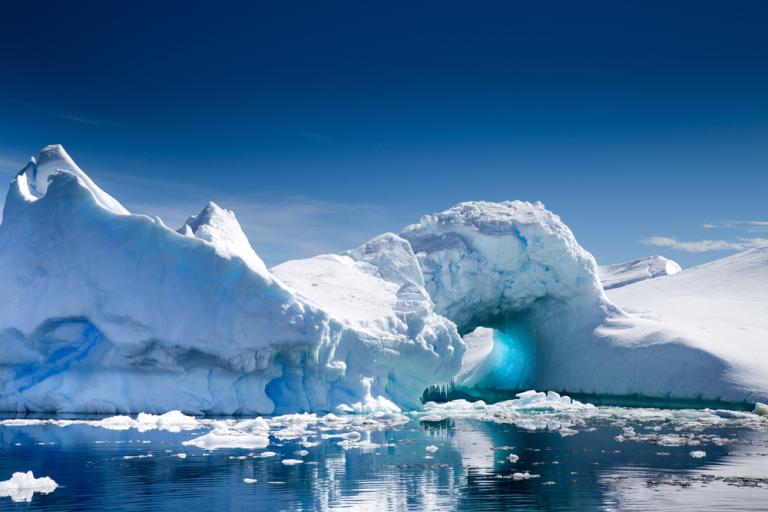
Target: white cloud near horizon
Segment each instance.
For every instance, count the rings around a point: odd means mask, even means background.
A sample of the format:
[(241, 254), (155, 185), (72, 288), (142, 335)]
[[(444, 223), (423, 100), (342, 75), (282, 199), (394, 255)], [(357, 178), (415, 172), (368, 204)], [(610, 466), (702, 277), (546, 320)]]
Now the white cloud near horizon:
[(653, 236), (641, 241), (644, 245), (648, 245), (660, 247), (665, 247), (681, 251), (695, 253), (724, 250), (733, 250), (740, 251), (762, 247), (768, 247), (768, 238), (740, 238), (735, 241), (719, 240), (711, 240), (681, 241), (675, 238), (660, 236)]

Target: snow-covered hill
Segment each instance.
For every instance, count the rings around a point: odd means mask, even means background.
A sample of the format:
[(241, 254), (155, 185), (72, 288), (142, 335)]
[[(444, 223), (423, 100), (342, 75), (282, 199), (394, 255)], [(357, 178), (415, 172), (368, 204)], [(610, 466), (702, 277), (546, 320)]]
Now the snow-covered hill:
[[(728, 381), (753, 393), (764, 401), (768, 393), (768, 248), (755, 249), (692, 268), (667, 277), (640, 282), (612, 290), (608, 294), (611, 300), (642, 319), (624, 329), (619, 329), (620, 337), (628, 343), (650, 335), (654, 337), (679, 338), (680, 342), (722, 359), (726, 366), (723, 370)], [(702, 375), (702, 381), (717, 377)], [(688, 371), (687, 366), (681, 366), (680, 373)]]
[(678, 263), (662, 256), (651, 256), (645, 258), (617, 264), (602, 266), (599, 267), (599, 273), (602, 284), (605, 290), (621, 287), (640, 281), (677, 273), (683, 270)]

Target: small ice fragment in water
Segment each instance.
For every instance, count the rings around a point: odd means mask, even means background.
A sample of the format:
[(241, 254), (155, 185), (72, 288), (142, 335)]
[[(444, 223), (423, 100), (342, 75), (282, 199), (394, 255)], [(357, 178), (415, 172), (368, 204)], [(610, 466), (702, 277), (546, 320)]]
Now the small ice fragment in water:
[(285, 465), (292, 465), (301, 464), (305, 461), (301, 460), (295, 459), (284, 459), (280, 462)]
[(757, 402), (753, 411), (753, 413), (758, 415), (761, 416), (768, 416), (768, 404)]
[(434, 453), (438, 451), (440, 449), (436, 446), (434, 445), (430, 445), (426, 447), (425, 450), (431, 453)]
[(129, 455), (123, 456), (123, 459), (128, 460), (133, 459), (137, 459), (152, 458), (154, 454), (150, 453), (149, 454), (133, 455)]
[(515, 454), (510, 454), (508, 457), (508, 458), (511, 463), (515, 463), (519, 460), (519, 456), (518, 456)]
[(309, 453), (309, 451), (305, 450), (298, 450), (294, 452), (295, 454), (303, 457), (308, 455)]
[(249, 484), (253, 484), (257, 482), (257, 480), (252, 478), (244, 478), (243, 481), (244, 483)]
[(517, 472), (512, 475), (512, 479), (515, 480), (524, 480), (536, 478), (538, 478), (541, 476), (538, 474), (532, 474), (527, 471), (523, 473)]
[(694, 458), (702, 458), (706, 456), (706, 452), (700, 450), (690, 451), (689, 455)]
[(48, 494), (54, 491), (59, 485), (49, 477), (35, 478), (32, 470), (25, 473), (21, 472), (15, 472), (9, 480), (0, 482), (0, 497), (9, 497), (15, 502), (31, 502), (34, 493)]
[(277, 453), (272, 451), (265, 451), (258, 455), (258, 457), (263, 458), (273, 457), (277, 455)]
[(181, 459), (185, 459), (187, 456), (187, 454), (182, 452), (183, 453), (178, 453), (174, 455), (176, 457)]

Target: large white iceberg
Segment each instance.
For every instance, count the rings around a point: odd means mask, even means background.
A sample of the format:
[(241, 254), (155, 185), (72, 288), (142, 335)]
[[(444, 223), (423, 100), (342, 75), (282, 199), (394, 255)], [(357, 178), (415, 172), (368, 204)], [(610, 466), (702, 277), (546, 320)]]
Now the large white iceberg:
[[(647, 397), (754, 402), (768, 397), (768, 348), (764, 323), (768, 306), (768, 261), (751, 254), (700, 270), (691, 270), (615, 289), (618, 304), (634, 305), (653, 312), (657, 305), (670, 313), (665, 317), (630, 314), (615, 306), (605, 295), (594, 258), (580, 246), (565, 224), (540, 204), (514, 201), (501, 203), (466, 202), (439, 214), (427, 216), (401, 233), (417, 254), (425, 279), (425, 285), (439, 312), (455, 322), (468, 343), (468, 352), (456, 381), (460, 388), (504, 390), (541, 389), (605, 395), (639, 395)], [(709, 321), (699, 324), (683, 320), (691, 315)], [(648, 290), (635, 302), (635, 291)], [(746, 307), (739, 296), (750, 297)]]
[[(423, 388), (433, 382), (447, 382), (459, 367), (464, 346), (452, 323), (430, 312), (429, 298), (419, 288), (400, 281), (388, 284), (387, 255), (377, 257), (373, 246), (363, 273), (383, 269), (372, 278), (392, 295), (392, 301), (363, 320), (353, 322), (326, 304), (302, 298), (275, 278), (251, 249), (233, 214), (210, 204), (176, 233), (157, 219), (132, 214), (100, 189), (71, 160), (61, 146), (49, 146), (12, 181), (6, 200), (0, 234), (0, 347), (0, 410), (76, 412), (163, 412), (174, 409), (204, 413), (269, 413), (287, 410), (333, 410), (336, 406), (393, 402), (406, 407), (416, 407)], [(388, 304), (405, 311), (388, 310)]]
[[(181, 412), (217, 414), (283, 413), (301, 411), (388, 412), (418, 407), (425, 388), (452, 382), (469, 391), (543, 389), (580, 393), (756, 402), (768, 399), (768, 360), (765, 347), (766, 261), (754, 254), (705, 272), (694, 269), (612, 290), (612, 297), (631, 313), (614, 306), (604, 292), (594, 258), (580, 246), (566, 225), (542, 205), (518, 201), (463, 203), (405, 228), (401, 234), (386, 233), (347, 253), (290, 261), (268, 270), (249, 243), (233, 213), (210, 203), (176, 232), (157, 219), (130, 213), (84, 174), (60, 146), (49, 146), (13, 179), (6, 199), (0, 238), (0, 411), (105, 412)], [(727, 269), (733, 274), (727, 296), (706, 299)], [(699, 307), (709, 323), (689, 320), (688, 307)], [(739, 298), (748, 289), (749, 305), (741, 309)]]

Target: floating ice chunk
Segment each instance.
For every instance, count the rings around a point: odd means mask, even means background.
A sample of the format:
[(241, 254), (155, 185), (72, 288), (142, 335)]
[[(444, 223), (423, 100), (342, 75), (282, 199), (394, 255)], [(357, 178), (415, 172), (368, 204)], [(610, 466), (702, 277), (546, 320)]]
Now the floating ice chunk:
[(302, 464), (305, 462), (302, 460), (296, 459), (292, 459), (288, 458), (290, 459), (284, 459), (280, 462), (285, 465), (293, 465)]
[(175, 410), (159, 415), (144, 413), (139, 413), (135, 421), (135, 427), (140, 431), (144, 431), (156, 429), (164, 430), (172, 432), (179, 432), (183, 430), (193, 430), (201, 427), (200, 423), (195, 417), (186, 415), (177, 410)]
[(54, 491), (59, 486), (52, 478), (48, 477), (35, 478), (32, 471), (25, 472), (15, 472), (9, 480), (0, 482), (0, 497), (9, 497), (15, 502), (31, 502), (32, 498), (35, 493), (48, 494)]
[(187, 458), (187, 454), (182, 452), (174, 455), (176, 457), (180, 459), (184, 459)]
[(706, 456), (706, 452), (701, 450), (694, 450), (696, 451), (691, 451), (690, 450), (689, 455), (694, 458), (703, 458)]
[(768, 416), (768, 404), (757, 402), (753, 411), (753, 413), (758, 415), (761, 416)]
[(515, 463), (519, 460), (519, 456), (518, 456), (515, 454), (509, 454), (508, 459), (511, 463)]
[(531, 479), (538, 478), (541, 476), (538, 474), (532, 474), (526, 471), (527, 472), (517, 472), (513, 473), (512, 478), (514, 480), (526, 480)]
[(268, 437), (260, 435), (241, 432), (229, 429), (214, 429), (213, 431), (193, 439), (181, 443), (186, 446), (195, 446), (202, 449), (211, 450), (226, 448), (259, 449), (267, 447), (269, 443)]
[(214, 428), (209, 432), (196, 438), (183, 442), (183, 445), (195, 446), (202, 449), (211, 450), (226, 448), (259, 449), (269, 446), (269, 426), (261, 417), (232, 423), (227, 421), (220, 421), (214, 422)]
[(445, 420), (447, 418), (443, 415), (437, 414), (427, 414), (420, 417), (420, 421), (427, 422), (440, 422)]
[(247, 484), (252, 484), (257, 483), (257, 480), (252, 478), (245, 478), (244, 477), (243, 482)]
[(152, 453), (151, 453), (146, 454), (134, 455), (129, 455), (123, 456), (123, 459), (128, 460), (134, 459), (138, 459), (153, 458), (154, 457)]
[(427, 451), (431, 453), (434, 453), (438, 451), (440, 449), (435, 445), (429, 445), (424, 449)]
[(307, 450), (298, 450), (294, 452), (297, 455), (303, 457), (307, 456), (309, 453), (309, 451)]
[(256, 457), (262, 458), (266, 458), (273, 457), (277, 455), (277, 453), (272, 451), (265, 451), (261, 453)]

